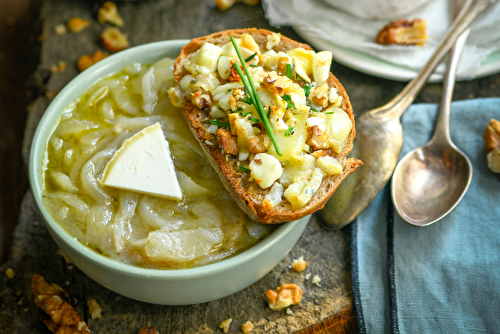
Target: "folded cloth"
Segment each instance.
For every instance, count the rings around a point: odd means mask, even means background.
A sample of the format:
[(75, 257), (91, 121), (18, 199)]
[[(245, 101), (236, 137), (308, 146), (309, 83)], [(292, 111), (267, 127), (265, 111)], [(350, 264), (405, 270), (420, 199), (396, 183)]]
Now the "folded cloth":
[[(386, 62), (418, 71), (428, 60), (451, 24), (452, 18), (449, 0), (433, 0), (408, 15), (407, 19), (419, 18), (426, 20), (429, 39), (425, 46), (401, 46), (397, 45), (383, 46), (374, 42), (377, 33), (387, 24), (389, 20), (369, 20), (365, 18), (359, 18), (335, 8), (321, 0), (262, 0), (267, 18), (274, 26), (288, 25), (299, 28), (308, 34), (324, 40), (337, 46), (357, 51)], [(500, 50), (500, 29), (496, 29), (500, 24), (500, 3), (496, 3), (479, 16), (473, 24), (467, 44), (460, 61), (457, 75), (461, 78), (470, 78), (474, 76), (475, 72), (492, 52)], [(442, 65), (437, 68), (436, 73), (443, 73), (446, 67)]]
[[(491, 118), (500, 119), (500, 98), (459, 101), (452, 103), (451, 118), (451, 137), (455, 144), (469, 156), (473, 166), (473, 177), (470, 187), (461, 202), (449, 215), (432, 225), (425, 227), (414, 227), (401, 220), (393, 209), (388, 186), (351, 225), (352, 237), (352, 278), (359, 333), (500, 333), (500, 174), (493, 173), (487, 166), (482, 135)], [(411, 150), (426, 143), (431, 137), (438, 109), (435, 104), (418, 104), (411, 106), (403, 116), (404, 142), (402, 156)]]

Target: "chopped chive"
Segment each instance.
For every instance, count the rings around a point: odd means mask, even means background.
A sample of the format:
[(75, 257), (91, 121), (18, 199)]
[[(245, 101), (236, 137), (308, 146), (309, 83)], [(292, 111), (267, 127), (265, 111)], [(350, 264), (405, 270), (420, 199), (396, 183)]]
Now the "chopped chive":
[(259, 119), (254, 117), (250, 117), (250, 120), (256, 123), (258, 123), (260, 120)]
[(283, 95), (282, 99), (287, 103), (287, 109), (294, 109), (296, 108), (292, 100), (290, 95)]
[(294, 131), (294, 127), (292, 126), (290, 126), (286, 131), (284, 135), (285, 137), (289, 137), (293, 132)]
[(336, 111), (332, 111), (330, 112), (326, 112), (323, 114), (334, 114), (335, 112)]
[(304, 87), (304, 92), (306, 97), (308, 97), (310, 93), (311, 85), (307, 84)]
[(251, 171), (249, 171), (251, 170), (242, 165), (241, 166), (240, 164), (239, 169), (245, 172), (246, 173), (250, 174)]
[(228, 127), (229, 129), (230, 125), (229, 122), (223, 122), (214, 120), (210, 120), (209, 122), (210, 124), (219, 126), (224, 127)]
[(250, 97), (244, 97), (242, 101), (245, 103), (249, 104), (249, 105), (253, 104), (252, 98)]
[(248, 66), (256, 68), (260, 66), (258, 65), (251, 64)]
[(242, 112), (238, 113), (241, 114), (239, 115), (245, 117), (251, 114), (251, 112), (241, 113)]
[(267, 118), (269, 118), (271, 114), (272, 110), (270, 106), (268, 109)]
[(286, 76), (291, 79), (292, 79), (292, 65), (288, 63), (287, 65), (286, 63)]
[(256, 52), (250, 56), (244, 60), (246, 61), (244, 62), (248, 62), (252, 60), (257, 54), (257, 52)]
[(313, 108), (312, 111), (315, 112), (320, 112), (320, 110), (316, 109)]
[(243, 111), (243, 108), (239, 107), (234, 111), (239, 112)]
[(264, 126), (266, 132), (273, 144), (278, 155), (282, 157), (282, 154), (275, 136), (270, 125), (269, 120), (265, 116), (264, 110), (258, 94), (255, 88), (253, 81), (246, 65), (241, 54), (234, 38), (230, 36), (231, 41), (237, 54), (241, 64), (244, 70), (246, 75), (246, 80), (244, 77), (240, 67), (235, 61), (234, 67), (237, 71), (239, 75), (242, 82), (247, 90), (254, 105)]

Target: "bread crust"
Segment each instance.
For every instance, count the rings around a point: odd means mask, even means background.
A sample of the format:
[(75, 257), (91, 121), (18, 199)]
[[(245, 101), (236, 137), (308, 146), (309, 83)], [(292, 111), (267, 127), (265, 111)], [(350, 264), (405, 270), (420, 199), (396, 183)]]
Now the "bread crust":
[[(362, 162), (353, 158), (347, 159), (346, 156), (352, 149), (355, 135), (354, 116), (349, 98), (344, 88), (331, 72), (327, 81), (329, 86), (337, 89), (342, 98), (342, 108), (349, 116), (353, 125), (347, 143), (341, 153), (332, 155), (343, 165), (343, 171), (341, 175), (325, 176), (318, 190), (304, 207), (292, 208), (291, 202), (283, 201), (272, 209), (262, 205), (264, 197), (270, 189), (262, 189), (253, 181), (249, 181), (249, 175), (238, 168), (237, 158), (225, 152), (219, 147), (216, 136), (206, 132), (202, 120), (208, 118), (208, 112), (199, 109), (188, 100), (183, 107), (183, 114), (192, 132), (199, 142), (204, 152), (217, 173), (225, 187), (242, 210), (254, 221), (269, 224), (281, 223), (299, 219), (316, 211), (323, 208), (326, 202), (333, 194), (343, 180), (360, 166)], [(194, 39), (184, 47), (175, 62), (174, 69), (175, 80), (178, 82), (189, 73), (183, 66), (184, 62), (206, 42), (221, 46), (231, 41), (229, 36), (238, 37), (246, 33), (251, 35), (259, 46), (262, 52), (268, 51), (266, 45), (268, 36), (274, 32), (262, 29), (248, 28), (242, 29), (228, 30)], [(284, 51), (300, 47), (309, 50), (313, 49), (308, 45), (294, 41), (282, 35), (280, 43), (272, 48), (275, 52)]]

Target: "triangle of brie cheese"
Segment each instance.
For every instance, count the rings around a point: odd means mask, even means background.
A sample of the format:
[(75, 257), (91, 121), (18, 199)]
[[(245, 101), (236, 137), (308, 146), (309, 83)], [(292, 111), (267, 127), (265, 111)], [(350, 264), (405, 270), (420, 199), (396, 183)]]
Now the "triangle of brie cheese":
[(160, 197), (178, 200), (182, 200), (182, 191), (176, 176), (175, 168), (170, 153), (168, 142), (165, 137), (159, 122), (142, 130), (126, 140), (116, 152), (105, 168), (101, 182), (102, 185)]

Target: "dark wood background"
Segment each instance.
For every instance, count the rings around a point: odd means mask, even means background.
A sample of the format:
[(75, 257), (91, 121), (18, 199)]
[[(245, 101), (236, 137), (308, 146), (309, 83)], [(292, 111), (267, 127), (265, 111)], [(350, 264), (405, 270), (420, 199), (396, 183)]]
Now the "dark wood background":
[(37, 92), (35, 87), (30, 84), (29, 78), (34, 73), (39, 62), (40, 43), (37, 38), (40, 34), (39, 9), (39, 0), (0, 0), (0, 7), (0, 264), (5, 262), (10, 250), (13, 231), (18, 219), (21, 200), (27, 189), (26, 167), (22, 161), (21, 150), (26, 120), (26, 108)]

